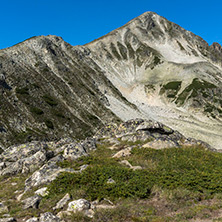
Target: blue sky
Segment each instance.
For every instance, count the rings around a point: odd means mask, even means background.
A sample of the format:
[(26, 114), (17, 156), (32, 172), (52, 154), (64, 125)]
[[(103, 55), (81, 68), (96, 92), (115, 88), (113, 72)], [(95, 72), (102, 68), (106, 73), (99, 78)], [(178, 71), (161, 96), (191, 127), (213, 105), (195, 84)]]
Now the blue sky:
[(205, 39), (210, 45), (213, 42), (218, 42), (222, 44), (222, 1), (190, 0), (183, 1), (169, 0), (113, 0), (111, 1), (93, 0), (20, 0), (7, 0), (1, 2), (0, 24), (0, 49), (11, 46), (33, 36), (51, 34), (61, 36), (66, 41), (73, 45), (79, 45), (87, 43), (123, 25), (132, 19), (147, 11), (153, 11), (173, 22), (178, 24), (186, 29), (191, 31)]

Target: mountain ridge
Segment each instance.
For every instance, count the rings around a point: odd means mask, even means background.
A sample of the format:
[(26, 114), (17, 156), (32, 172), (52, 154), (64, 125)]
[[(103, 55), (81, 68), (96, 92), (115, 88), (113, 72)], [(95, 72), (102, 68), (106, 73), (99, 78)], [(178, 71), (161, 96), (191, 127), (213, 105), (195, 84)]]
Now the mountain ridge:
[[(217, 43), (210, 47), (206, 41), (181, 27), (152, 12), (146, 12), (132, 20), (125, 25), (96, 40), (82, 46), (72, 46), (59, 37), (53, 35), (34, 37), (8, 48), (0, 50), (0, 73), (5, 79), (1, 81), (2, 96), (1, 122), (2, 145), (12, 145), (9, 140), (24, 142), (28, 139), (47, 138), (50, 134), (56, 137), (80, 135), (82, 125), (89, 132), (95, 131), (95, 127), (111, 120), (128, 120), (132, 118), (150, 118), (164, 123), (190, 137), (194, 137), (208, 142), (215, 147), (220, 148), (221, 104), (220, 96), (221, 92), (221, 70), (222, 58)], [(6, 110), (14, 110), (18, 118), (9, 114)], [(40, 129), (40, 136), (35, 136)], [(20, 139), (14, 139), (16, 134)], [(27, 119), (33, 123), (27, 123)]]

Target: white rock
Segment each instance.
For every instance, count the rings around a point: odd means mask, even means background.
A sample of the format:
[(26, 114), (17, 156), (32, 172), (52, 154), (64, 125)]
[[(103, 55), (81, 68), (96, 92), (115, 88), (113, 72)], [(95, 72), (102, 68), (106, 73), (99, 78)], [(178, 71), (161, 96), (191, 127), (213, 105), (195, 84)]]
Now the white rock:
[(119, 158), (129, 156), (131, 155), (131, 152), (132, 148), (130, 147), (128, 147), (126, 148), (122, 150), (121, 150), (115, 154), (114, 153), (113, 158)]
[(112, 183), (116, 183), (115, 180), (114, 180), (111, 178), (110, 177), (107, 181), (107, 183), (112, 184)]
[(57, 206), (53, 207), (53, 210), (60, 209), (64, 207), (71, 198), (69, 194), (68, 193), (55, 205)]
[(82, 199), (77, 200), (73, 201), (68, 204), (68, 208), (67, 211), (74, 211), (72, 212), (82, 211), (90, 209), (91, 204), (90, 203), (88, 200)]
[(34, 218), (31, 218), (25, 221), (28, 222), (38, 222), (40, 220), (36, 217), (32, 217)]
[(39, 190), (35, 191), (35, 194), (39, 195), (43, 197), (48, 195), (47, 187), (42, 187), (44, 188), (38, 189)]
[(5, 213), (9, 212), (8, 211), (8, 207), (4, 205), (5, 204), (1, 202), (0, 205), (0, 214)]

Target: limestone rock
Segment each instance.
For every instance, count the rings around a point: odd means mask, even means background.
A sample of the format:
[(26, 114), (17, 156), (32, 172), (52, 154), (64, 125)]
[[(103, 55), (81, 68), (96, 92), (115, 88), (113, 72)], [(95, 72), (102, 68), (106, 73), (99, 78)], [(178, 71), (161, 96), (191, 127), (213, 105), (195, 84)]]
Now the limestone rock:
[(110, 177), (107, 181), (108, 184), (111, 184), (116, 183), (115, 180), (114, 180), (111, 178)]
[(104, 199), (101, 200), (103, 201), (100, 201), (96, 200), (98, 201), (93, 201), (91, 205), (91, 209), (113, 209), (117, 207), (112, 203), (114, 202), (112, 202), (108, 199), (104, 198)]
[(8, 207), (4, 205), (5, 204), (1, 202), (0, 205), (0, 214), (7, 213), (8, 211)]
[(56, 205), (57, 206), (53, 207), (53, 210), (65, 208), (63, 207), (66, 205), (69, 200), (71, 200), (70, 194), (67, 193)]
[(39, 222), (39, 219), (36, 217), (32, 217), (34, 218), (31, 218), (25, 221), (28, 222)]
[(86, 169), (88, 169), (86, 168), (90, 165), (86, 164), (83, 164), (85, 165), (80, 166), (79, 171), (80, 173)]
[(52, 181), (62, 172), (76, 172), (72, 169), (63, 169), (56, 164), (56, 162), (48, 162), (48, 163), (44, 165), (38, 170), (33, 173), (25, 182), (25, 191), (28, 190), (33, 187), (46, 184)]
[(89, 152), (93, 150), (96, 149), (96, 140), (93, 138), (88, 138), (82, 142), (78, 143), (72, 143), (64, 145), (63, 150), (64, 148), (64, 156), (66, 159), (70, 159), (74, 160), (82, 156), (88, 155), (88, 151)]
[(79, 200), (75, 200), (69, 203), (68, 206), (68, 207), (67, 211), (71, 211), (75, 212), (80, 211), (89, 210), (91, 205), (89, 201), (84, 199), (77, 199)]
[(39, 222), (60, 222), (61, 221), (59, 217), (56, 216), (49, 212), (47, 212), (42, 214), (41, 213), (39, 220)]
[(36, 194), (43, 197), (48, 195), (47, 187), (42, 187), (44, 188), (38, 189), (39, 190), (35, 191), (35, 195)]
[(54, 155), (53, 153), (47, 150), (47, 144), (43, 142), (32, 142), (30, 143), (24, 144), (17, 146), (12, 146), (5, 150), (0, 156), (0, 160), (4, 161), (0, 168), (0, 175), (14, 175), (20, 173), (27, 173), (32, 172), (43, 165), (46, 161)]
[(65, 159), (69, 159), (74, 160), (82, 156), (86, 156), (87, 154), (84, 148), (81, 144), (75, 143), (73, 144), (69, 144), (65, 145), (64, 149), (64, 153), (63, 155)]
[(122, 160), (121, 163), (129, 167), (134, 170), (140, 170), (143, 168), (140, 166), (132, 166), (129, 162), (128, 160)]
[(16, 219), (12, 217), (8, 218), (0, 218), (0, 222), (16, 222)]
[(39, 195), (35, 195), (35, 196), (30, 197), (22, 201), (23, 205), (24, 203), (23, 209), (34, 208), (38, 209), (39, 204), (41, 200), (41, 197)]
[(128, 147), (126, 148), (122, 150), (121, 150), (115, 154), (114, 153), (113, 158), (118, 158), (130, 156), (131, 154), (132, 147)]

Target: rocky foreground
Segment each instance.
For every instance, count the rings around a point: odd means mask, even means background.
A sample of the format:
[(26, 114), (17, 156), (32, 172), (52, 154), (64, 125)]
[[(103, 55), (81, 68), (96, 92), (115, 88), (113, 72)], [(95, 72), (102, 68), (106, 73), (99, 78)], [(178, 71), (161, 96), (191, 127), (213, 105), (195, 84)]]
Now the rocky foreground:
[[(83, 141), (78, 141), (68, 138), (50, 142), (37, 141), (8, 147), (0, 156), (0, 173), (1, 177), (0, 208), (1, 222), (18, 221), (26, 221), (30, 222), (39, 221), (43, 222), (48, 221), (72, 221), (66, 218), (78, 212), (82, 212), (87, 218), (93, 218), (97, 209), (111, 209), (117, 207), (111, 201), (102, 196), (99, 200), (90, 201), (84, 198), (84, 194), (82, 198), (76, 199), (67, 192), (61, 199), (51, 205), (47, 206), (47, 211), (41, 207), (41, 201), (47, 202), (47, 197), (49, 193), (48, 187), (57, 177), (63, 173), (81, 174), (88, 168), (90, 164), (80, 164), (76, 167), (69, 166), (65, 163), (74, 163), (80, 158), (90, 156), (102, 143), (103, 149), (110, 150), (111, 154), (110, 158), (115, 160), (126, 168), (130, 168), (134, 171), (138, 171), (143, 170), (144, 166), (134, 166), (125, 158), (131, 155), (132, 149), (163, 149), (200, 146), (211, 149), (209, 145), (201, 141), (189, 138), (185, 138), (183, 135), (160, 123), (149, 120), (135, 119), (119, 124), (110, 124), (100, 130), (92, 137), (88, 138)], [(110, 177), (107, 181), (108, 184), (116, 183), (114, 179)]]

